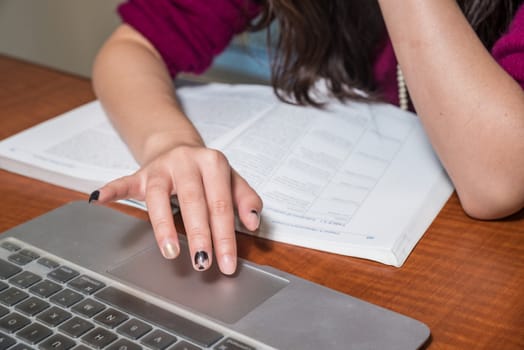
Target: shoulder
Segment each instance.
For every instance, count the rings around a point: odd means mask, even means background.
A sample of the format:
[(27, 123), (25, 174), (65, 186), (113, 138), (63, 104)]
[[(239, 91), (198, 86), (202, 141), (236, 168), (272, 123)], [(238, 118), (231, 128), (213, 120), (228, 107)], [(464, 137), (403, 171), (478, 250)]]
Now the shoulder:
[(260, 8), (254, 0), (127, 0), (118, 7), (118, 12), (123, 21), (133, 27), (152, 43), (162, 56), (170, 72), (173, 76), (180, 72), (201, 73), (211, 64), (213, 57), (222, 51), (228, 44), (234, 35), (245, 30), (249, 23), (259, 12)]
[(518, 9), (506, 33), (501, 36), (494, 45), (491, 51), (493, 56), (498, 63), (524, 87), (524, 3)]
[(505, 54), (507, 50), (511, 51), (513, 47), (514, 48), (524, 48), (524, 3), (518, 9), (506, 33), (501, 36), (494, 45), (492, 51), (495, 56), (501, 55)]
[(214, 15), (214, 16), (232, 20), (234, 24), (240, 20), (251, 19), (258, 14), (260, 8), (255, 0), (215, 0), (211, 1), (201, 0), (127, 0), (119, 5), (118, 11), (121, 16), (125, 20), (131, 17), (142, 16), (154, 17), (158, 19), (166, 19), (183, 14), (193, 18)]
[(522, 46), (524, 43), (524, 3), (518, 9), (506, 33), (503, 34), (494, 45), (492, 50), (494, 55), (498, 55), (502, 54), (509, 48), (515, 46)]

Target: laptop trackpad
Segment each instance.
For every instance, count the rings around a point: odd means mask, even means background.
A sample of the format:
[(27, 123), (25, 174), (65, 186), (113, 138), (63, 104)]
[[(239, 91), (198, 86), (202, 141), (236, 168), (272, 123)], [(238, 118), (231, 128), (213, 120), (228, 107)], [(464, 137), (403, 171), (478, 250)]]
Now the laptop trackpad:
[(126, 260), (122, 263), (109, 269), (108, 272), (119, 279), (137, 286), (144, 290), (149, 291), (162, 298), (170, 300), (175, 303), (229, 324), (235, 323), (257, 306), (273, 295), (289, 283), (286, 279), (271, 274), (245, 263), (239, 263), (238, 271), (231, 278), (220, 273), (215, 261), (210, 269), (204, 272), (195, 271), (192, 266), (187, 247), (182, 246), (182, 252), (176, 260), (168, 260), (162, 257), (157, 247), (153, 246)]

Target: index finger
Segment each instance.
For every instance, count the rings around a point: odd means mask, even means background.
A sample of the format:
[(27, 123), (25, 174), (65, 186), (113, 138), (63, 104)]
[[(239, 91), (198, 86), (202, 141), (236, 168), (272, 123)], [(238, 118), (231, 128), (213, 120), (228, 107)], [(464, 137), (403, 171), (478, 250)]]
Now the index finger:
[(153, 229), (156, 241), (164, 257), (168, 259), (174, 259), (179, 255), (180, 249), (178, 237), (174, 222), (170, 199), (172, 190), (171, 178), (154, 177), (147, 182), (146, 189), (146, 202), (148, 213)]

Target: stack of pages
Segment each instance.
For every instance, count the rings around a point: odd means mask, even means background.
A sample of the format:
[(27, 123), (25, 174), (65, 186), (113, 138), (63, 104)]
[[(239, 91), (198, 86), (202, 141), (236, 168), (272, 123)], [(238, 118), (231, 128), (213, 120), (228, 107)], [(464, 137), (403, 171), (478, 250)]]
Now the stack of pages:
[[(223, 151), (232, 165), (255, 189), (264, 201), (261, 228), (256, 232), (248, 232), (238, 224), (238, 230), (265, 238), (320, 250), (369, 259), (400, 267), (454, 190), (452, 185), (434, 152), (416, 115), (385, 104), (331, 102), (323, 109), (296, 106), (280, 102), (268, 86), (211, 84), (203, 86), (179, 88), (178, 95), (186, 113), (191, 118), (209, 147)], [(13, 136), (0, 142), (0, 168), (89, 194), (112, 179), (135, 172), (138, 166), (108, 120), (99, 102), (94, 101)], [(144, 207), (142, 203), (130, 201), (128, 203)]]

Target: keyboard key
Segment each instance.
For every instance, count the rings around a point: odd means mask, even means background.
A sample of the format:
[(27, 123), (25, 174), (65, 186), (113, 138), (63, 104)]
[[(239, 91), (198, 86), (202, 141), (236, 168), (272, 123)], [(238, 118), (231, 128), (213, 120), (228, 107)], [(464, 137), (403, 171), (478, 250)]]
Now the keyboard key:
[(31, 259), (31, 260), (35, 260), (35, 259), (39, 258), (39, 254), (31, 250), (27, 249), (21, 249), (23, 250), (19, 251), (20, 254), (25, 256)]
[(56, 326), (60, 324), (73, 316), (68, 312), (64, 310), (54, 306), (37, 315), (37, 319), (46, 324), (50, 326)]
[(0, 244), (0, 246), (3, 248), (11, 252), (15, 252), (21, 249), (22, 248), (18, 245), (14, 243), (12, 243), (8, 241), (5, 241)]
[(10, 350), (33, 350), (35, 349), (31, 347), (22, 343), (20, 343), (15, 346), (11, 348), (8, 349)]
[(0, 282), (0, 291), (1, 291), (8, 288), (9, 286), (8, 284), (1, 281)]
[(80, 292), (85, 294), (90, 295), (96, 292), (105, 286), (104, 283), (90, 277), (83, 275), (78, 277), (71, 281), (68, 285), (72, 288)]
[(33, 260), (29, 257), (25, 255), (23, 255), (19, 253), (16, 253), (9, 256), (8, 255), (8, 260), (18, 265), (22, 266), (27, 264)]
[(29, 271), (23, 271), (23, 272), (9, 279), (9, 282), (21, 288), (27, 288), (34, 284), (38, 282), (43, 279), (41, 277)]
[(0, 302), (6, 306), (10, 306), (14, 305), (27, 298), (29, 295), (23, 291), (17, 288), (13, 287), (12, 287), (0, 292)]
[(116, 335), (105, 329), (97, 327), (82, 337), (82, 341), (98, 349), (101, 349), (117, 339)]
[(0, 317), (2, 317), (7, 314), (9, 313), (9, 309), (5, 307), (1, 306), (0, 307)]
[(175, 342), (177, 338), (161, 330), (157, 329), (150, 333), (145, 336), (141, 341), (141, 343), (152, 349), (157, 350), (163, 350)]
[(92, 349), (88, 347), (83, 345), (78, 345), (71, 350), (90, 350)]
[(41, 257), (37, 262), (41, 265), (50, 268), (50, 269), (54, 269), (59, 266), (59, 263), (51, 259), (45, 257)]
[(0, 327), (6, 331), (10, 333), (13, 333), (30, 323), (29, 319), (17, 313), (11, 313), (0, 319)]
[(29, 297), (31, 298), (25, 300), (17, 305), (16, 306), (15, 308), (25, 314), (29, 316), (33, 316), (46, 309), (50, 306), (50, 304), (36, 297)]
[(181, 335), (196, 343), (205, 347), (209, 347), (222, 338), (222, 334), (216, 331), (161, 308), (132, 295), (112, 287), (108, 287), (95, 294), (97, 298), (110, 304), (167, 330)]
[(69, 289), (65, 289), (53, 295), (49, 300), (61, 306), (68, 307), (78, 302), (84, 298), (81, 294)]
[(25, 341), (31, 344), (35, 344), (39, 342), (45, 338), (50, 336), (53, 333), (50, 329), (38, 323), (34, 323), (22, 329), (16, 335), (21, 338)]
[(119, 339), (118, 341), (110, 345), (107, 349), (108, 350), (123, 350), (121, 349), (130, 350), (140, 350), (143, 348), (142, 347), (129, 341), (130, 340), (123, 339)]
[(151, 326), (139, 320), (135, 319), (130, 319), (119, 327), (118, 326), (117, 332), (135, 340), (141, 337), (152, 329)]
[(212, 349), (216, 350), (256, 350), (255, 348), (232, 338), (226, 338)]
[(91, 322), (90, 322), (78, 317), (74, 317), (63, 324), (58, 328), (63, 332), (71, 336), (76, 338), (80, 336), (95, 327)]
[(0, 350), (6, 349), (16, 343), (15, 339), (2, 332), (0, 332)]
[(94, 320), (110, 328), (113, 328), (119, 325), (128, 319), (128, 316), (121, 312), (111, 308), (109, 308), (104, 311), (96, 316)]
[(5, 279), (7, 279), (18, 273), (23, 270), (21, 268), (6, 261), (2, 259), (0, 259), (0, 278)]
[[(69, 338), (63, 335), (59, 334), (55, 334), (43, 342), (39, 345), (39, 349), (44, 350), (67, 350), (72, 348), (75, 344), (75, 342)], [(89, 349), (82, 346), (82, 348), (78, 347), (74, 349)]]
[(93, 317), (95, 315), (104, 309), (105, 309), (105, 306), (101, 303), (97, 301), (90, 299), (85, 299), (73, 307), (72, 310), (77, 313), (85, 316), (89, 318)]
[(59, 282), (64, 283), (79, 275), (79, 272), (70, 268), (66, 266), (61, 266), (56, 269), (48, 273), (48, 277), (53, 280)]
[(178, 343), (173, 347), (168, 350), (201, 350), (201, 348), (187, 342), (183, 341), (182, 341)]
[(55, 293), (61, 290), (62, 288), (61, 286), (51, 281), (47, 280), (44, 280), (32, 286), (29, 290), (37, 295), (45, 298), (50, 296)]

